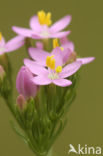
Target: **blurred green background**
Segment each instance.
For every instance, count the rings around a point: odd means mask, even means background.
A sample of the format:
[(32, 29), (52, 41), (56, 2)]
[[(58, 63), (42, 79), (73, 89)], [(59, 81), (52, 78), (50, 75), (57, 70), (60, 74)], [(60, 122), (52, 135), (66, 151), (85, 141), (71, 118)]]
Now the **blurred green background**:
[[(87, 144), (90, 146), (101, 146), (103, 149), (103, 68), (103, 21), (103, 0), (42, 0), (0, 0), (0, 30), (3, 34), (7, 41), (16, 34), (12, 32), (11, 27), (14, 25), (28, 27), (29, 25), (29, 18), (33, 15), (39, 10), (43, 9), (46, 11), (52, 11), (52, 19), (55, 21), (60, 18), (67, 14), (72, 14), (72, 24), (68, 27), (72, 32), (69, 38), (75, 43), (76, 50), (80, 56), (95, 56), (96, 60), (92, 63), (88, 65), (84, 66), (84, 67), (81, 73), (81, 78), (79, 86), (77, 93), (77, 97), (75, 101), (71, 107), (68, 116), (68, 124), (64, 130), (62, 134), (55, 143), (54, 148), (58, 156), (67, 156), (68, 149), (70, 143), (77, 147), (77, 143), (83, 145)], [(10, 125), (9, 121), (13, 119), (13, 118), (7, 107), (2, 99), (0, 99), (0, 156), (19, 156), (17, 155), (33, 156), (33, 154), (23, 142), (13, 131)], [(19, 69), (23, 62), (22, 61), (23, 57), (26, 56), (25, 48), (23, 47), (15, 52), (10, 54), (10, 57), (14, 71), (13, 80), (15, 85), (16, 75)], [(14, 93), (17, 95), (17, 92)]]

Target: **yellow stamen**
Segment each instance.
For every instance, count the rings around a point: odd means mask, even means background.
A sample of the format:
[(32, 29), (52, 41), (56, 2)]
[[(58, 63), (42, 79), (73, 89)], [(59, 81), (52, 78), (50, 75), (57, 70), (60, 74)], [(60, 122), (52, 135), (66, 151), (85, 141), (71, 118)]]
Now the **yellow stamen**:
[(49, 11), (47, 14), (42, 10), (38, 12), (38, 18), (39, 22), (41, 25), (45, 25), (50, 26), (52, 22), (51, 19), (51, 13)]
[(59, 43), (57, 38), (55, 39), (53, 39), (53, 48), (59, 47)]
[(46, 61), (46, 63), (47, 67), (51, 68), (53, 71), (55, 68), (55, 59), (53, 59), (54, 55), (50, 56), (47, 56)]
[(55, 71), (58, 73), (60, 73), (62, 70), (62, 66), (58, 66)]
[(47, 15), (45, 19), (45, 21), (46, 25), (50, 26), (52, 22), (51, 19), (51, 13), (49, 13), (51, 12), (47, 13)]
[(50, 67), (51, 58), (52, 57), (48, 56), (47, 55), (46, 62), (47, 67)]
[(0, 42), (2, 39), (2, 33), (0, 31)]
[(61, 51), (63, 51), (65, 49), (62, 47), (60, 47)]
[(53, 71), (55, 68), (55, 59), (52, 59), (51, 62), (50, 67)]

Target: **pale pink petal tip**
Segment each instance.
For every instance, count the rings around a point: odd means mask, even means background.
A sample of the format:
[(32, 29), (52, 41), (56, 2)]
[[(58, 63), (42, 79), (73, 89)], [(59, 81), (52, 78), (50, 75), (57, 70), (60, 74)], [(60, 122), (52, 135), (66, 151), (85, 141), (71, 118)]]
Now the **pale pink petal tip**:
[(69, 80), (65, 79), (56, 79), (52, 81), (54, 82), (53, 83), (56, 85), (63, 87), (69, 86), (73, 83)]
[(77, 61), (81, 61), (83, 63), (81, 64), (86, 64), (90, 63), (95, 60), (95, 57), (87, 57), (83, 58), (77, 58)]

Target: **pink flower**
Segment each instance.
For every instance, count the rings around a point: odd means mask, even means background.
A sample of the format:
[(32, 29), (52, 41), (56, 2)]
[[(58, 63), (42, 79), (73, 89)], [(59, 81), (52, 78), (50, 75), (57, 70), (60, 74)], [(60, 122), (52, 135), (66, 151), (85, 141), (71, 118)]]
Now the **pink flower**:
[(76, 57), (76, 53), (74, 52), (75, 50), (74, 44), (67, 39), (67, 37), (63, 37), (65, 38), (61, 38), (60, 42), (61, 40), (61, 47), (65, 48), (63, 49), (69, 49), (71, 50), (66, 52), (65, 51), (65, 50), (64, 51), (64, 53), (61, 53), (64, 55), (62, 55), (64, 58), (64, 63), (69, 62), (67, 61), (71, 61), (71, 59), (74, 59), (74, 61), (81, 61), (83, 65), (84, 64), (87, 64), (91, 62), (95, 59), (94, 57), (90, 57), (80, 58)]
[(28, 59), (26, 59), (24, 60), (24, 64), (28, 67), (31, 72), (36, 75), (32, 80), (35, 84), (40, 85), (48, 85), (52, 83), (53, 83), (58, 86), (65, 87), (70, 85), (73, 83), (70, 80), (66, 79), (64, 79), (72, 75), (76, 72), (78, 71), (82, 64), (81, 61), (77, 61), (71, 64), (67, 65), (62, 69), (62, 66), (58, 64), (60, 63), (58, 62), (61, 62), (60, 58), (57, 60), (54, 59), (55, 56), (53, 55), (51, 56), (47, 56), (46, 61), (45, 59), (47, 68), (44, 67), (39, 65), (35, 62)]
[(13, 31), (20, 35), (27, 37), (33, 38), (36, 39), (54, 38), (60, 38), (68, 35), (69, 33), (70, 35), (70, 31), (62, 31), (64, 28), (68, 26), (71, 21), (71, 17), (72, 16), (68, 15), (58, 21), (52, 25), (50, 24), (52, 23), (51, 18), (51, 13), (48, 12), (47, 15), (44, 11), (40, 11), (39, 10), (38, 15), (34, 15), (30, 20), (30, 29), (23, 28), (14, 26), (12, 27)]
[(31, 47), (28, 49), (30, 57), (34, 60), (35, 60), (36, 63), (40, 65), (46, 66), (46, 60), (47, 56), (51, 56), (54, 55), (54, 59), (56, 60), (56, 66), (59, 65), (63, 65), (63, 61), (61, 56), (62, 50), (61, 51), (60, 47), (57, 47), (54, 49), (53, 50), (51, 53), (45, 51), (41, 49)]
[(10, 52), (15, 50), (19, 48), (24, 45), (24, 37), (20, 36), (17, 36), (11, 39), (11, 40), (6, 43), (4, 38), (0, 32), (0, 55), (1, 55), (6, 52)]
[(33, 77), (33, 75), (27, 67), (23, 66), (23, 68), (22, 66), (17, 76), (16, 85), (17, 91), (18, 89), (19, 94), (21, 94), (27, 99), (31, 97), (35, 97), (38, 90), (38, 86), (31, 81), (31, 80)]

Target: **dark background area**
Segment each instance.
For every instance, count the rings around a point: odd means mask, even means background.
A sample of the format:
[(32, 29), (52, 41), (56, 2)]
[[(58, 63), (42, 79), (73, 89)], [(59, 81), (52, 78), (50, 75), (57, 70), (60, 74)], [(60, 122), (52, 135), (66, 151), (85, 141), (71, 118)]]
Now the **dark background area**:
[[(7, 40), (16, 35), (12, 31), (11, 27), (14, 25), (25, 27), (29, 27), (29, 20), (31, 16), (35, 14), (41, 9), (52, 12), (52, 18), (54, 22), (67, 14), (72, 14), (72, 23), (68, 28), (73, 31), (69, 37), (75, 44), (75, 48), (78, 54), (83, 57), (90, 56), (95, 56), (96, 60), (92, 63), (83, 67), (81, 74), (81, 79), (79, 83), (79, 87), (77, 91), (77, 97), (75, 101), (72, 105), (68, 114), (68, 124), (64, 130), (62, 134), (55, 143), (54, 148), (58, 156), (67, 156), (68, 149), (70, 143), (77, 147), (77, 144), (81, 144), (83, 146), (86, 144), (90, 146), (101, 146), (103, 149), (103, 0), (41, 0), (0, 0), (0, 30), (3, 34)], [(12, 115), (2, 99), (0, 99), (0, 156), (19, 156), (17, 155), (33, 156), (33, 153), (29, 149), (17, 135), (13, 131), (10, 125), (9, 121), (13, 119)], [(10, 57), (14, 71), (13, 75), (14, 87), (17, 73), (20, 67), (23, 63), (22, 59), (26, 56), (25, 48), (24, 47), (14, 52), (10, 53)], [(15, 90), (15, 96), (18, 94)]]

